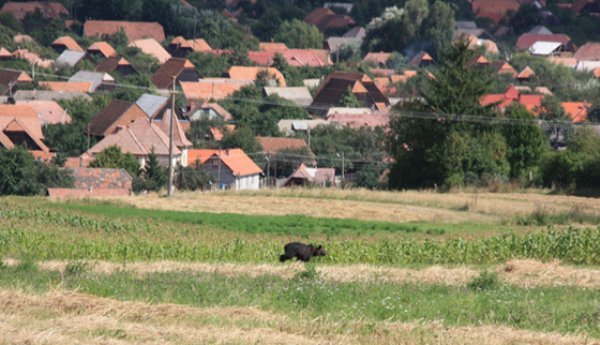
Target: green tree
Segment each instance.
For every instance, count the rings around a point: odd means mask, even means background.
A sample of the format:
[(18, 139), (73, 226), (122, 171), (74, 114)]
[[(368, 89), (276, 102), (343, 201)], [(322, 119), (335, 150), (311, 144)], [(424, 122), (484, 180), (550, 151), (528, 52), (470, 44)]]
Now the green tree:
[(188, 190), (192, 191), (201, 190), (205, 190), (210, 188), (210, 181), (212, 181), (212, 175), (204, 170), (202, 166), (198, 164), (198, 165), (183, 167), (179, 164), (175, 173), (174, 182), (175, 186), (180, 190)]
[(144, 189), (151, 191), (158, 191), (167, 184), (168, 178), (167, 169), (160, 164), (154, 150), (152, 150), (148, 157), (145, 167), (141, 175), (143, 181)]
[(35, 159), (25, 148), (19, 146), (12, 149), (0, 148), (0, 195), (42, 195), (46, 193), (48, 187), (72, 187), (74, 180), (70, 171), (53, 165), (48, 165)]
[(502, 133), (506, 140), (508, 147), (507, 159), (510, 165), (510, 178), (519, 178), (536, 167), (545, 150), (547, 149), (547, 142), (541, 129), (535, 122), (535, 117), (521, 105), (517, 105), (509, 108), (505, 113), (505, 117), (510, 120), (515, 120), (502, 126)]
[(342, 107), (359, 108), (364, 106), (364, 105), (356, 96), (352, 91), (352, 88), (349, 86), (346, 91), (346, 92), (340, 100), (340, 106)]
[(137, 159), (130, 153), (123, 153), (119, 147), (115, 145), (107, 148), (98, 154), (90, 164), (90, 167), (101, 168), (119, 168), (124, 169), (134, 178), (140, 175), (140, 165)]
[(209, 53), (194, 52), (194, 53), (188, 55), (187, 59), (195, 65), (198, 72), (202, 77), (222, 77), (228, 70), (230, 66), (227, 56)]
[(251, 129), (247, 128), (240, 128), (234, 131), (226, 133), (221, 143), (223, 149), (234, 148), (238, 148), (242, 149), (245, 153), (250, 154), (254, 154), (262, 151), (263, 150), (254, 133)]
[(299, 20), (295, 19), (291, 21), (284, 21), (278, 31), (278, 33), (272, 38), (278, 42), (284, 42), (290, 48), (314, 48), (318, 49), (322, 48), (324, 38), (322, 33), (313, 25), (308, 24)]

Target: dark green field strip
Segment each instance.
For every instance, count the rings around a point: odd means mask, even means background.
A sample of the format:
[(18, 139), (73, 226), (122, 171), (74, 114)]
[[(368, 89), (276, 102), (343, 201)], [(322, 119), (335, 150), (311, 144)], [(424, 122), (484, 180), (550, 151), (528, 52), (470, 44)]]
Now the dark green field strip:
[(123, 300), (134, 300), (154, 303), (167, 302), (201, 307), (220, 306), (254, 306), (262, 309), (285, 314), (293, 318), (302, 317), (311, 319), (321, 317), (341, 321), (363, 320), (368, 322), (389, 321), (433, 321), (442, 320), (447, 325), (502, 325), (546, 332), (579, 333), (600, 338), (600, 291), (575, 288), (541, 288), (527, 289), (504, 285), (495, 285), (479, 290), (472, 288), (429, 285), (402, 285), (379, 283), (329, 283), (309, 274), (289, 280), (269, 275), (254, 277), (229, 277), (217, 274), (202, 274), (189, 272), (169, 273), (154, 273), (143, 275), (122, 272), (111, 274), (93, 274), (74, 266), (61, 278), (60, 272), (38, 271), (30, 265), (26, 264), (21, 267), (0, 269), (0, 287), (32, 289), (41, 292), (58, 287), (76, 289), (80, 292)]
[(396, 223), (380, 221), (372, 221), (352, 219), (318, 218), (301, 215), (268, 216), (221, 213), (174, 211), (147, 209), (101, 203), (94, 204), (76, 203), (50, 203), (50, 207), (74, 211), (79, 211), (112, 217), (125, 218), (135, 217), (140, 218), (200, 225), (231, 231), (239, 231), (252, 234), (259, 233), (268, 233), (282, 235), (296, 235), (303, 236), (319, 234), (328, 235), (351, 234), (366, 234), (378, 232), (401, 233), (422, 233), (428, 235), (441, 235), (451, 228), (455, 229), (461, 227), (457, 225), (438, 227), (430, 224), (408, 223)]

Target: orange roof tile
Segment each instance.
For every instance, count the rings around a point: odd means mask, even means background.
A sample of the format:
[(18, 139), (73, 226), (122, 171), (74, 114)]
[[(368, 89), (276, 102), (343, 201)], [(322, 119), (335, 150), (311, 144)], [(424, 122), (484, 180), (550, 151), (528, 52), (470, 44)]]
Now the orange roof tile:
[(104, 41), (100, 41), (92, 44), (87, 50), (89, 52), (98, 52), (102, 54), (105, 58), (113, 57), (117, 56), (117, 53), (113, 47), (108, 43)]
[(527, 66), (517, 75), (517, 79), (523, 79), (523, 80), (527, 79), (527, 80), (534, 76), (535, 74), (535, 72), (528, 66)]
[(589, 104), (586, 102), (562, 102), (561, 104), (565, 112), (571, 119), (573, 123), (580, 123), (584, 122), (587, 118), (588, 114)]
[(96, 20), (87, 20), (84, 24), (84, 36), (88, 37), (97, 36), (109, 35), (117, 33), (121, 29), (123, 29), (127, 37), (129, 42), (149, 37), (161, 42), (165, 40), (165, 34), (162, 25), (157, 22), (142, 22), (120, 21)]
[(236, 177), (260, 174), (263, 172), (261, 168), (256, 165), (246, 154), (243, 150), (239, 149), (215, 150), (207, 150), (200, 149), (196, 150), (188, 150), (188, 165), (193, 165), (197, 159), (203, 164), (214, 157), (221, 160), (232, 172)]
[(39, 81), (39, 87), (53, 91), (72, 92), (80, 92), (87, 93), (91, 91), (93, 84), (92, 82), (67, 82), (59, 81), (61, 82), (51, 81)]
[(63, 124), (73, 122), (70, 116), (56, 101), (48, 100), (17, 100), (16, 103), (18, 105), (23, 105), (28, 106), (34, 110), (38, 115), (44, 124)]
[(12, 53), (8, 50), (6, 48), (2, 47), (1, 49), (0, 47), (0, 58), (12, 58)]
[(262, 71), (266, 71), (270, 76), (275, 77), (280, 87), (286, 87), (286, 83), (285, 78), (281, 72), (277, 69), (272, 67), (265, 68), (265, 67), (236, 66), (233, 66), (229, 69), (228, 73), (231, 79), (244, 80), (251, 80), (255, 81), (257, 79), (257, 75)]
[(143, 39), (137, 40), (133, 42), (128, 45), (130, 47), (135, 47), (141, 50), (145, 54), (155, 57), (159, 62), (161, 64), (163, 64), (171, 58), (171, 56), (162, 46), (158, 41), (152, 38)]
[(279, 52), (284, 51), (289, 49), (285, 43), (277, 42), (260, 42), (259, 45), (259, 49), (260, 51), (273, 52)]
[(68, 36), (61, 36), (54, 41), (52, 42), (52, 46), (58, 45), (65, 46), (66, 49), (69, 50), (81, 52), (85, 51), (81, 47), (72, 37)]
[(293, 149), (293, 150), (306, 149), (310, 151), (309, 147), (303, 139), (296, 138), (274, 137), (264, 137), (258, 136), (257, 139), (266, 153), (275, 154), (281, 151)]
[(217, 100), (222, 100), (230, 96), (235, 92), (248, 84), (242, 83), (221, 83), (199, 82), (180, 82), (180, 85), (186, 99), (189, 100), (208, 100), (212, 99)]
[(592, 74), (593, 74), (595, 78), (600, 78), (600, 67), (596, 67), (592, 72)]

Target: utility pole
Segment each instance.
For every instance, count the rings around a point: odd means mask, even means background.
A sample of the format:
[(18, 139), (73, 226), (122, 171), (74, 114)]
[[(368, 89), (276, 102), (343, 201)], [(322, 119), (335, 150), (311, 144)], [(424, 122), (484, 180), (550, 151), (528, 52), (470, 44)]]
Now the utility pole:
[(342, 152), (342, 181), (345, 182), (345, 154), (346, 153)]
[(176, 76), (172, 76), (172, 90), (171, 94), (172, 98), (171, 103), (171, 112), (169, 128), (169, 151), (168, 174), (168, 185), (167, 196), (172, 196), (173, 188), (173, 182), (174, 168), (173, 164), (174, 148), (174, 128), (175, 107), (176, 83)]
[(267, 187), (270, 187), (270, 162), (271, 160), (270, 151), (267, 155)]

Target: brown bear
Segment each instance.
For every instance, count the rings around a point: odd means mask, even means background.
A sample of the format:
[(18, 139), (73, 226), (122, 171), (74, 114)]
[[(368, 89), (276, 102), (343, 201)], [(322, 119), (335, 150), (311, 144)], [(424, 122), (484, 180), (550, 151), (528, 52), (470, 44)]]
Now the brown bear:
[(320, 244), (318, 247), (297, 242), (292, 242), (285, 245), (284, 248), (285, 253), (280, 256), (280, 262), (284, 262), (293, 258), (294, 257), (301, 261), (306, 262), (310, 261), (311, 257), (316, 256), (324, 256), (328, 254)]

